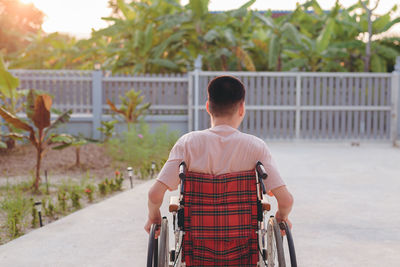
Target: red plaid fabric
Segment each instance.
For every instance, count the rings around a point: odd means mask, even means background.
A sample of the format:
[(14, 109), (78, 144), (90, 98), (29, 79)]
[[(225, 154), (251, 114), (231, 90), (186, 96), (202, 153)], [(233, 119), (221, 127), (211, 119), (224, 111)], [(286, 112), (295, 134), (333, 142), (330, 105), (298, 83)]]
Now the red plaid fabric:
[(184, 228), (185, 233), (183, 241), (183, 260), (187, 266), (241, 266), (256, 266), (258, 261), (257, 230), (257, 195), (255, 170), (214, 176), (213, 175), (190, 172), (186, 173), (184, 199)]

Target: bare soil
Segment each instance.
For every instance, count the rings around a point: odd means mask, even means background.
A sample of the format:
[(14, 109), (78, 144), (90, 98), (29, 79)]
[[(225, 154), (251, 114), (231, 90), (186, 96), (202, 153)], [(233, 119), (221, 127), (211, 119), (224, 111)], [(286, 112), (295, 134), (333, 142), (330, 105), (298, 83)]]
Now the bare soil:
[[(69, 147), (62, 150), (47, 149), (42, 160), (41, 171), (41, 177), (44, 178), (44, 171), (47, 170), (50, 176), (51, 175), (74, 177), (78, 176), (85, 175), (89, 172), (93, 176), (101, 178), (109, 177), (113, 177), (117, 167), (123, 164), (114, 163), (106, 153), (104, 145), (88, 144), (81, 148), (80, 155), (81, 166), (75, 166), (76, 156), (74, 147)], [(21, 145), (10, 151), (0, 151), (0, 178), (8, 178), (25, 176), (32, 178), (35, 172), (36, 160), (36, 151), (34, 147), (30, 145)]]
[[(42, 159), (41, 172), (41, 183), (45, 182), (45, 177), (44, 173), (47, 169), (49, 190), (49, 194), (45, 195), (43, 192), (35, 193), (31, 190), (25, 191), (23, 193), (25, 197), (40, 200), (45, 197), (52, 199), (54, 205), (57, 201), (58, 185), (67, 182), (79, 183), (81, 180), (90, 178), (95, 186), (106, 178), (115, 178), (115, 171), (118, 170), (123, 174), (124, 180), (122, 186), (122, 190), (130, 189), (130, 182), (125, 171), (126, 169), (126, 164), (119, 162), (115, 162), (106, 154), (106, 149), (103, 145), (93, 144), (88, 144), (80, 148), (80, 165), (76, 166), (76, 157), (75, 148), (71, 147), (61, 150), (48, 149)], [(30, 184), (35, 176), (36, 162), (36, 151), (34, 147), (30, 145), (20, 145), (10, 151), (0, 150), (0, 201), (6, 197), (4, 189), (9, 187), (5, 185), (18, 184), (24, 182)], [(6, 220), (6, 214), (0, 211), (0, 245), (9, 241)], [(97, 192), (94, 193), (94, 202), (90, 203), (84, 194), (80, 201), (83, 208), (118, 193), (118, 192), (111, 193), (104, 196)], [(45, 225), (62, 217), (72, 212), (72, 207), (64, 214), (57, 214), (52, 217), (43, 217), (43, 221)], [(25, 234), (33, 230), (30, 224), (30, 220), (31, 216), (29, 214), (21, 230)], [(133, 186), (143, 182), (138, 177), (133, 177)]]

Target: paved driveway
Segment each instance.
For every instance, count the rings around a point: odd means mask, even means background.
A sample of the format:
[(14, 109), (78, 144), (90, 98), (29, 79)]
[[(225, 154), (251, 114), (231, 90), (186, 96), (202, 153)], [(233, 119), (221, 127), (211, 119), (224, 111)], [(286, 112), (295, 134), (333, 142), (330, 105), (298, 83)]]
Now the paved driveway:
[[(400, 149), (391, 147), (387, 144), (363, 144), (359, 147), (352, 147), (347, 144), (283, 143), (272, 143), (270, 147), (281, 172), (295, 198), (295, 204), (291, 219), (294, 226), (293, 231), (298, 257), (299, 266), (400, 266)], [(147, 192), (153, 181), (149, 181), (121, 194), (77, 212), (0, 247), (0, 266), (145, 266), (147, 235), (143, 230), (143, 225), (147, 215)]]

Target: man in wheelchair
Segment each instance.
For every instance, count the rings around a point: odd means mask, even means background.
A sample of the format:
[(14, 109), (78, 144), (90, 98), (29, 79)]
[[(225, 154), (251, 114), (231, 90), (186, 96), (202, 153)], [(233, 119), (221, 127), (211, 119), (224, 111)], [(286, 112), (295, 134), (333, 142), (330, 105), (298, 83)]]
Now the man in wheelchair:
[[(265, 142), (259, 138), (239, 131), (238, 129), (245, 115), (245, 88), (241, 81), (231, 76), (221, 76), (212, 80), (208, 86), (208, 99), (206, 109), (211, 119), (211, 128), (186, 134), (179, 139), (171, 150), (169, 157), (148, 194), (148, 218), (144, 229), (149, 232), (152, 224), (162, 224), (160, 209), (166, 190), (175, 191), (181, 183), (181, 195), (179, 209), (182, 209), (179, 227), (182, 236), (180, 261), (188, 266), (255, 266), (264, 264), (269, 255), (264, 248), (264, 239), (260, 239), (267, 231), (262, 232), (268, 222), (263, 225), (263, 215), (269, 206), (263, 202), (263, 193), (268, 192), (276, 198), (278, 207), (272, 222), (276, 224), (284, 222), (291, 227), (288, 217), (293, 205), (293, 199), (279, 173)], [(179, 173), (180, 166), (184, 167), (184, 173)], [(260, 220), (260, 206), (264, 209)], [(278, 260), (279, 266), (285, 266)], [(260, 171), (256, 172), (256, 164)]]

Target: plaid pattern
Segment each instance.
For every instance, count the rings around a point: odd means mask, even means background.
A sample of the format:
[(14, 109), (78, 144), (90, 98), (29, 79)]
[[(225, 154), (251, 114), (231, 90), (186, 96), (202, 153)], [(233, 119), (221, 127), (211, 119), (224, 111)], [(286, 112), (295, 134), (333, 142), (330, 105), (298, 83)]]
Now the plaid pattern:
[(206, 174), (187, 172), (185, 181), (184, 204), (184, 220), (183, 259), (187, 266), (256, 266), (258, 261), (257, 232), (257, 195), (255, 170), (214, 176)]

